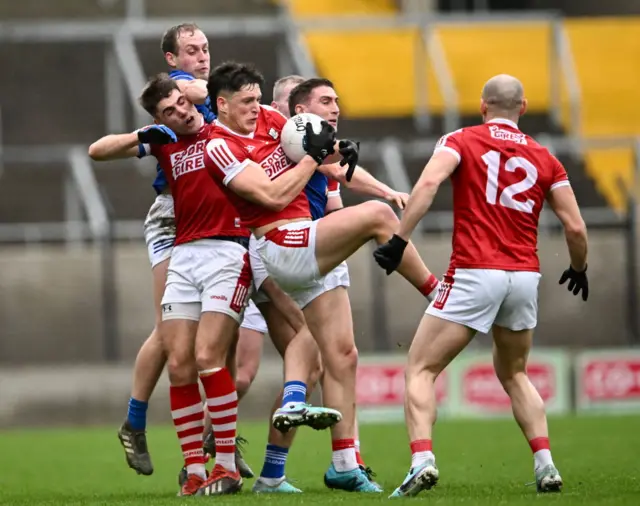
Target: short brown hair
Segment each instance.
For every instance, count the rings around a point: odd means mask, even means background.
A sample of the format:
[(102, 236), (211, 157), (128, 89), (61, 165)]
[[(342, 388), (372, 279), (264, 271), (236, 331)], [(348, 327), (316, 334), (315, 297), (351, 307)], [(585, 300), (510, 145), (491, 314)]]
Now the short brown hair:
[(155, 76), (148, 82), (143, 90), (139, 100), (141, 105), (151, 116), (155, 116), (159, 102), (164, 99), (170, 96), (173, 90), (179, 90), (178, 83), (166, 73), (160, 73)]
[(333, 84), (330, 80), (323, 78), (310, 78), (299, 84), (291, 91), (288, 103), (290, 116), (296, 116), (295, 108), (297, 105), (306, 103), (314, 89), (324, 86), (334, 88)]
[(189, 32), (192, 36), (197, 30), (201, 29), (194, 23), (183, 23), (169, 28), (164, 34), (161, 40), (161, 49), (164, 54), (168, 53), (177, 54), (179, 49), (178, 43), (178, 39), (182, 32)]

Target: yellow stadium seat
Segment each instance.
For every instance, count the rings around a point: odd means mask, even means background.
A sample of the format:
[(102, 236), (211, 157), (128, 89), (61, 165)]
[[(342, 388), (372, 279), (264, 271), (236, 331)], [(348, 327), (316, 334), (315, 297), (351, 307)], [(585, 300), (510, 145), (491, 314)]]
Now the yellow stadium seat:
[(618, 211), (622, 211), (626, 208), (627, 200), (623, 186), (630, 189), (634, 184), (634, 154), (632, 148), (617, 148), (613, 149), (590, 149), (585, 152), (585, 160), (587, 173), (594, 181), (598, 190), (605, 198), (610, 206)]
[(283, 0), (289, 5), (290, 11), (293, 16), (333, 15), (378, 14), (394, 14), (398, 11), (394, 0)]
[(517, 22), (512, 24), (500, 23), (467, 24), (439, 26), (435, 31), (440, 40), (457, 89), (461, 114), (474, 114), (478, 112), (482, 86), (493, 75), (504, 73), (513, 75), (522, 80), (529, 103), (529, 110), (533, 112), (544, 112), (549, 110), (550, 102), (550, 85), (551, 39), (552, 33), (550, 24), (542, 22), (521, 23)]
[[(384, 30), (345, 32), (335, 32), (311, 31), (306, 33), (306, 40), (319, 74), (332, 80), (341, 99), (343, 112), (352, 117), (404, 117), (413, 115), (415, 108), (415, 58), (418, 40), (418, 31), (411, 29), (390, 29)], [(442, 111), (442, 99), (432, 69), (427, 71), (427, 104), (432, 111)], [(349, 52), (349, 62), (346, 66), (344, 61), (337, 59), (335, 55), (344, 53), (346, 47)]]
[(570, 42), (582, 95), (582, 134), (588, 136), (640, 135), (640, 17), (629, 18), (603, 18), (566, 20), (565, 25)]

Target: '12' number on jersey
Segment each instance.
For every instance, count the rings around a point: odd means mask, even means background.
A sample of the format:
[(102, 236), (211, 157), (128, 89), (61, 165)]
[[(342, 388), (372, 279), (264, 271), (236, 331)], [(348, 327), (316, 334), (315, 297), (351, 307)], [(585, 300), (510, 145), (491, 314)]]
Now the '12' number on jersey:
[[(515, 156), (508, 159), (504, 165), (504, 169), (509, 172), (513, 172), (518, 168), (523, 168), (526, 172), (526, 178), (505, 188), (500, 195), (499, 200), (500, 205), (522, 212), (532, 213), (535, 202), (529, 198), (524, 202), (514, 200), (514, 196), (528, 190), (534, 186), (538, 177), (538, 171), (536, 167), (525, 158)], [(489, 204), (496, 205), (498, 198), (498, 183), (500, 168), (501, 154), (497, 151), (489, 151), (481, 157), (488, 169), (487, 174), (486, 199)]]

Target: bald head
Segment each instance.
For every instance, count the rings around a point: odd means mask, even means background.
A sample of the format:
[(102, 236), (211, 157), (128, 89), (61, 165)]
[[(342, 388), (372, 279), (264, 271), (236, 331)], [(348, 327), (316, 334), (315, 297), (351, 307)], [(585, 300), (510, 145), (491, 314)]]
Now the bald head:
[(291, 91), (295, 87), (306, 80), (305, 78), (297, 75), (290, 75), (280, 79), (274, 84), (273, 95), (273, 100), (271, 106), (275, 108), (288, 117), (289, 115), (288, 99)]
[(487, 81), (482, 90), (482, 98), (487, 110), (482, 113), (495, 116), (498, 115), (507, 115), (511, 120), (514, 115), (516, 119), (520, 116), (522, 107), (525, 103), (523, 88), (522, 84), (517, 78), (505, 74), (501, 74), (493, 77)]

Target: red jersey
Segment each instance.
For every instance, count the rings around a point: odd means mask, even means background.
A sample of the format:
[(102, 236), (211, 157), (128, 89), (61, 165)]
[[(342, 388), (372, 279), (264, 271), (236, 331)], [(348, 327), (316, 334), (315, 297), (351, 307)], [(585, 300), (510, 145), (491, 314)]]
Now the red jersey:
[(535, 140), (520, 131), (514, 122), (504, 119), (496, 119), (484, 124), (458, 130), (441, 138), (438, 142), (434, 152), (446, 150), (458, 158), (459, 165), (451, 176), (453, 187), (454, 225), (450, 269), (461, 268), (496, 269), (511, 271), (539, 271), (539, 260), (537, 254), (537, 240), (539, 216), (548, 192), (558, 187), (569, 185), (567, 174), (562, 164)]
[(327, 196), (328, 198), (333, 197), (339, 197), (341, 196), (340, 187), (340, 183), (336, 180), (332, 178), (328, 178), (327, 191)]
[(213, 181), (206, 171), (205, 147), (208, 141), (212, 125), (205, 124), (197, 134), (179, 137), (176, 143), (161, 145), (151, 145), (149, 153), (156, 157), (167, 178), (174, 200), (176, 224), (176, 245), (201, 239), (225, 236), (249, 237), (250, 233), (246, 228), (241, 227), (238, 212), (230, 200), (227, 188)]
[[(234, 132), (216, 120), (209, 135), (211, 139), (207, 145), (208, 166), (212, 168), (210, 172), (216, 180), (226, 185), (251, 162), (255, 162), (263, 168), (272, 181), (296, 165), (286, 157), (279, 140), (281, 131), (287, 120), (281, 113), (270, 107), (261, 106), (255, 131), (248, 135), (242, 135)], [(236, 196), (234, 202), (239, 212), (242, 225), (251, 228), (257, 228), (279, 220), (311, 217), (308, 200), (303, 190), (283, 211), (271, 211), (260, 205)]]

